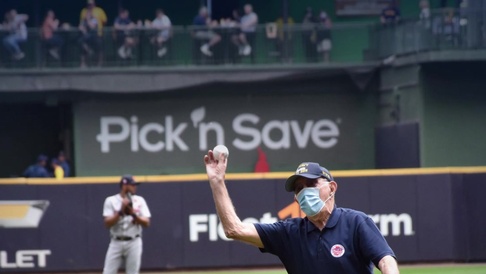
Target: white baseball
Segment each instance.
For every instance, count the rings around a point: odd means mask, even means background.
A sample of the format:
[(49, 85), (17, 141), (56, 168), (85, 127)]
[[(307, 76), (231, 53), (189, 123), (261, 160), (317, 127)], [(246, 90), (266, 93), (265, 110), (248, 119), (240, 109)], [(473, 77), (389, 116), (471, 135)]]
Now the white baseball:
[(223, 145), (216, 145), (213, 150), (213, 154), (215, 159), (219, 159), (221, 154), (225, 155), (225, 157), (226, 159), (229, 155), (229, 151), (227, 147)]

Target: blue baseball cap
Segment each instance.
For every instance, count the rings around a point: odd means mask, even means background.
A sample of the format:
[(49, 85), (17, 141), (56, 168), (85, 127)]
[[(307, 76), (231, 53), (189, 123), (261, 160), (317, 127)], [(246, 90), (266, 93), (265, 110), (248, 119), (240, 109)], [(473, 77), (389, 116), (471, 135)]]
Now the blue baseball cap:
[(42, 154), (40, 154), (37, 158), (37, 162), (46, 161), (48, 161), (48, 157), (46, 155)]
[(120, 181), (120, 185), (138, 185), (141, 183), (137, 183), (134, 179), (132, 175), (126, 174), (127, 175), (123, 175)]
[(302, 162), (297, 168), (294, 175), (290, 176), (287, 180), (285, 184), (285, 189), (289, 192), (293, 192), (295, 187), (294, 184), (296, 180), (300, 177), (304, 177), (310, 179), (316, 179), (321, 177), (329, 181), (333, 181), (334, 180), (331, 174), (326, 168), (322, 167), (317, 163), (313, 162)]

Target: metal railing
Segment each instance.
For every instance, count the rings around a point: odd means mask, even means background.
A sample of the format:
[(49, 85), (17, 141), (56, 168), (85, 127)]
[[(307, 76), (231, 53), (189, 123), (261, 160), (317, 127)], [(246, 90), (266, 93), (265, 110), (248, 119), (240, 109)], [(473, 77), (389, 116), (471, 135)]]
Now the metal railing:
[(428, 18), (406, 18), (395, 24), (385, 25), (376, 25), (371, 29), (370, 36), (370, 46), (372, 59), (379, 59), (388, 57), (392, 55), (401, 55), (427, 51), (454, 50), (472, 50), (486, 48), (486, 34), (484, 26), (486, 22), (486, 13), (479, 11), (472, 11), (464, 9), (445, 9), (441, 10), (434, 10)]
[[(112, 28), (105, 27), (101, 36), (95, 38), (96, 42), (87, 43), (91, 49), (87, 52), (81, 41), (82, 33), (77, 29), (60, 30), (55, 33), (63, 42), (57, 54), (59, 58), (55, 58), (51, 51), (52, 47), (41, 38), (40, 29), (29, 29), (27, 41), (19, 44), (25, 55), (21, 60), (14, 60), (2, 45), (0, 51), (0, 68), (78, 68), (82, 65), (81, 58), (85, 53), (88, 67), (129, 67), (152, 66), (252, 64), (272, 64), (291, 63), (295, 64), (328, 62), (335, 63), (363, 62), (369, 49), (369, 35), (372, 24), (335, 24), (332, 29), (325, 29), (318, 26), (306, 26), (298, 24), (284, 26), (273, 24), (259, 25), (255, 32), (247, 35), (247, 39), (251, 47), (251, 53), (244, 55), (240, 54), (240, 50), (233, 42), (234, 36), (239, 34), (239, 30), (235, 28), (223, 27), (209, 29), (197, 29), (193, 27), (173, 26), (170, 31), (170, 38), (163, 44), (164, 50), (157, 46), (153, 39), (160, 30), (145, 28), (132, 29), (128, 35), (134, 42), (130, 56), (125, 58), (119, 54), (119, 50), (124, 40), (119, 38), (120, 33)], [(205, 55), (201, 50), (201, 46), (207, 42), (205, 35), (198, 35), (197, 32), (209, 32), (220, 37), (220, 42), (211, 48), (212, 56)], [(0, 31), (0, 42), (9, 34), (5, 31)], [(322, 43), (325, 39), (329, 42)]]
[[(131, 57), (124, 58), (118, 53), (123, 41), (120, 37), (120, 33), (109, 27), (104, 28), (102, 36), (98, 37), (99, 49), (95, 47), (86, 57), (88, 67), (135, 67), (172, 66), (262, 64), (356, 63), (381, 60), (393, 55), (401, 55), (434, 50), (457, 49), (479, 49), (486, 48), (486, 13), (461, 9), (445, 9), (432, 12), (429, 18), (405, 18), (396, 24), (384, 25), (377, 23), (336, 23), (330, 30), (314, 25), (303, 25), (299, 24), (283, 26), (272, 23), (258, 26), (255, 32), (247, 35), (248, 41), (251, 46), (251, 54), (242, 55), (239, 48), (233, 43), (233, 39), (239, 33), (239, 29), (230, 27), (220, 27), (208, 29), (198, 29), (193, 27), (173, 26), (170, 31), (170, 38), (164, 44), (164, 51), (153, 42), (153, 38), (160, 30), (145, 28), (132, 29), (129, 34), (135, 44), (131, 50)], [(0, 69), (19, 68), (79, 68), (82, 64), (81, 60), (84, 50), (80, 42), (81, 32), (76, 28), (65, 30), (60, 30), (55, 33), (63, 41), (58, 60), (52, 56), (49, 46), (41, 37), (39, 29), (29, 29), (27, 42), (19, 44), (25, 55), (21, 60), (12, 59), (1, 42), (0, 46)], [(197, 32), (211, 32), (210, 36), (217, 35), (221, 40), (211, 50), (212, 56), (205, 55), (200, 49), (207, 41), (208, 33), (202, 35)], [(0, 42), (9, 34), (0, 29)]]

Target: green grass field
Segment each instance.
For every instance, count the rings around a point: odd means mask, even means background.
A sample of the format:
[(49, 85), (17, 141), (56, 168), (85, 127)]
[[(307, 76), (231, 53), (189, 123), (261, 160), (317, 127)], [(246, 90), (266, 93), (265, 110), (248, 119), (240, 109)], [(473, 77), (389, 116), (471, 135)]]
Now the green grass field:
[[(477, 265), (473, 264), (469, 265), (465, 264), (466, 265), (460, 265), (422, 266), (404, 266), (400, 267), (400, 273), (403, 274), (470, 274), (486, 274), (486, 264)], [(286, 274), (285, 270), (245, 270), (223, 271), (216, 271), (205, 271), (183, 272), (164, 272), (164, 274), (206, 274), (210, 273), (225, 274)], [(382, 273), (376, 269), (375, 269), (375, 274)]]

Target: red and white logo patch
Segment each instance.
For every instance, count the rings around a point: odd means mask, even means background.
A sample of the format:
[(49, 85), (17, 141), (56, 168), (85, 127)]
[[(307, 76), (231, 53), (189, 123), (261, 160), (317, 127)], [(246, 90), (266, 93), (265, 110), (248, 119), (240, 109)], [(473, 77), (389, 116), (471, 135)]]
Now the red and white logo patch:
[(338, 258), (343, 256), (345, 252), (345, 248), (341, 245), (340, 244), (336, 244), (334, 245), (333, 245), (330, 251), (332, 256), (336, 258)]

